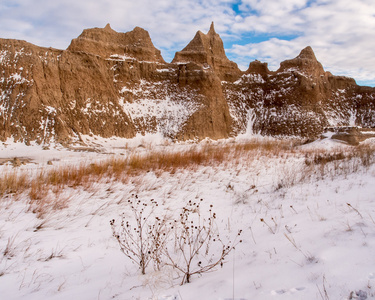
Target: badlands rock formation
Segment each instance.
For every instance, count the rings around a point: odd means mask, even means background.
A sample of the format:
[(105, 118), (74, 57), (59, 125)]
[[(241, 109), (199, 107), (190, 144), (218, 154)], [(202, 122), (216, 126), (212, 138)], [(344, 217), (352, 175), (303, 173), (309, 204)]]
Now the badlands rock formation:
[(106, 137), (117, 136), (130, 138), (139, 133), (160, 132), (167, 137), (180, 140), (210, 138), (224, 138), (248, 131), (268, 135), (290, 135), (311, 138), (318, 137), (326, 126), (345, 125), (375, 126), (375, 88), (357, 86), (354, 80), (346, 77), (336, 76), (324, 71), (310, 47), (304, 48), (296, 58), (282, 62), (277, 72), (271, 72), (265, 63), (257, 61), (251, 62), (247, 71), (243, 72), (226, 57), (222, 41), (212, 25), (208, 33), (198, 32), (190, 43), (181, 51), (176, 53), (172, 63), (166, 63), (162, 57), (159, 50), (155, 48), (147, 31), (138, 27), (128, 33), (118, 33), (109, 26), (84, 30), (80, 36), (72, 41), (67, 50), (38, 47), (24, 41), (0, 39), (0, 139), (4, 141), (12, 136), (16, 141), (46, 143), (56, 141), (65, 144), (79, 140), (82, 134), (92, 134)]
[(311, 47), (306, 47), (296, 58), (282, 62), (279, 69), (275, 72), (268, 71), (267, 64), (257, 61), (251, 62), (247, 71), (236, 81), (223, 83), (223, 89), (234, 119), (233, 132), (243, 132), (250, 119), (252, 132), (267, 135), (287, 135), (314, 138), (328, 126), (354, 125), (368, 127), (375, 127), (375, 88), (357, 86), (354, 79), (341, 76), (333, 76), (330, 72), (325, 72), (322, 66), (317, 60)]
[(158, 63), (165, 63), (164, 59), (163, 59), (159, 50), (155, 48), (147, 31), (139, 27), (135, 27), (132, 31), (125, 33), (119, 33), (115, 31), (108, 24), (102, 29), (95, 28), (93, 29), (85, 29), (79, 37), (73, 40), (67, 50), (73, 52), (81, 52), (89, 54), (97, 55), (101, 57), (106, 57), (125, 56), (136, 59), (140, 61), (146, 61)]
[(176, 53), (172, 63), (182, 64), (191, 62), (214, 70), (217, 76), (222, 80), (229, 80), (237, 78), (241, 73), (236, 63), (229, 60), (226, 56), (224, 49), (223, 43), (219, 35), (215, 32), (214, 23), (212, 23), (209, 31), (206, 35), (200, 31), (198, 31), (192, 41), (181, 51)]

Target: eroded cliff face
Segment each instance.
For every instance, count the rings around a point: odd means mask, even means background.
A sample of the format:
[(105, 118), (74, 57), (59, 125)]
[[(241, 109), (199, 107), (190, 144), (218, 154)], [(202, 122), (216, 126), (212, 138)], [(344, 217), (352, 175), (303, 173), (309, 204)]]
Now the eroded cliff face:
[(330, 72), (325, 72), (322, 66), (317, 60), (311, 47), (306, 47), (296, 58), (282, 62), (279, 69), (274, 72), (269, 71), (267, 64), (257, 61), (251, 62), (247, 71), (237, 80), (233, 82), (223, 82), (223, 88), (225, 96), (229, 104), (233, 121), (233, 131), (239, 133), (248, 130), (250, 121), (252, 132), (265, 135), (282, 135), (312, 138), (318, 137), (325, 127), (330, 126), (352, 125), (374, 127), (374, 120), (375, 88), (357, 86), (354, 79), (341, 76), (333, 76)]
[(59, 142), (69, 142), (72, 137), (77, 137), (81, 134), (97, 134), (108, 137), (114, 135), (132, 137), (135, 133), (134, 127), (127, 114), (120, 109), (116, 100), (118, 93), (113, 84), (113, 72), (106, 61), (100, 57), (86, 53), (78, 53), (38, 47), (21, 41), (7, 40), (1, 40), (0, 45), (2, 77), (1, 81), (0, 120), (1, 127), (0, 135), (3, 140), (12, 136), (17, 140), (28, 142), (34, 140), (40, 143), (50, 141), (53, 137)]
[(318, 136), (324, 127), (331, 125), (346, 125), (353, 124), (370, 127), (375, 126), (375, 88), (358, 87), (353, 79), (335, 76), (324, 70), (310, 47), (304, 48), (296, 58), (281, 63), (280, 69), (275, 72), (268, 71), (267, 63), (251, 62), (246, 72), (241, 72), (235, 63), (230, 61), (225, 54), (223, 43), (212, 24), (208, 34), (198, 32), (191, 42), (181, 51), (177, 53), (172, 63), (165, 63), (159, 50), (155, 48), (147, 31), (137, 27), (128, 33), (118, 33), (109, 27), (84, 30), (78, 38), (74, 39), (67, 50), (37, 47), (24, 41), (0, 39), (0, 139), (4, 140), (13, 136), (16, 141), (48, 143), (52, 140), (67, 144), (80, 138), (80, 134), (92, 134), (107, 137), (115, 136), (132, 138), (138, 133), (160, 132), (167, 137), (180, 140), (210, 138), (216, 139), (229, 137), (248, 130), (265, 135), (290, 135), (306, 137)]

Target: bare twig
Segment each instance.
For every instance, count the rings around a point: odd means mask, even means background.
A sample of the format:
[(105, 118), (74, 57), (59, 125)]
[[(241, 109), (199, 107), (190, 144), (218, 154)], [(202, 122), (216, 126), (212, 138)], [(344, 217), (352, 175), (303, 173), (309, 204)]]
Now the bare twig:
[(262, 218), (259, 220), (266, 225), (268, 227), (272, 234), (275, 234), (275, 230)]
[(347, 206), (354, 210), (363, 220), (363, 217), (361, 213), (349, 203), (347, 203)]
[[(241, 235), (241, 229), (238, 233), (234, 241), (230, 241), (225, 243), (222, 241), (215, 225), (216, 214), (212, 210), (212, 204), (209, 210), (209, 217), (206, 219), (201, 217), (199, 209), (199, 203), (190, 202), (183, 208), (178, 221), (176, 220), (177, 225), (175, 229), (175, 251), (179, 255), (173, 255), (172, 249), (165, 248), (165, 254), (169, 262), (167, 264), (176, 269), (183, 274), (181, 285), (185, 283), (189, 283), (193, 275), (205, 273), (212, 271), (218, 266), (223, 266), (225, 257), (231, 252), (240, 241), (237, 242), (237, 237)], [(221, 251), (215, 251), (216, 248), (210, 246), (215, 243), (221, 245)]]
[(152, 199), (149, 204), (151, 208), (150, 212), (145, 213), (145, 208), (149, 205), (137, 199), (139, 198), (133, 195), (133, 200), (128, 200), (134, 215), (134, 222), (126, 220), (124, 215), (118, 232), (117, 230), (114, 219), (109, 222), (112, 228), (113, 235), (117, 240), (123, 253), (130, 259), (140, 267), (142, 275), (146, 273), (146, 269), (150, 262), (154, 261), (156, 269), (159, 269), (161, 264), (161, 249), (164, 248), (167, 242), (169, 233), (167, 225), (167, 220), (166, 215), (162, 218), (152, 216), (154, 209), (158, 205), (156, 201)]

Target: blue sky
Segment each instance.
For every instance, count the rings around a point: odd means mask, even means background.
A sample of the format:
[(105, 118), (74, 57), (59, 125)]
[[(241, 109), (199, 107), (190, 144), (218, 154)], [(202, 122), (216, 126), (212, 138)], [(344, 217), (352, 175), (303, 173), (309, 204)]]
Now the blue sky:
[(160, 49), (166, 61), (172, 61), (175, 52), (183, 49), (194, 36), (197, 30), (208, 32), (211, 21), (215, 21), (215, 30), (222, 37), (228, 57), (245, 70), (254, 58), (268, 63), (271, 70), (277, 70), (281, 61), (295, 57), (305, 46), (311, 46), (325, 70), (337, 75), (353, 77), (358, 84), (375, 86), (375, 0), (185, 0), (70, 0), (2, 0), (0, 4), (0, 37), (26, 40), (37, 45), (65, 49), (73, 38), (77, 37), (84, 28), (103, 27), (109, 22), (115, 31), (126, 32), (138, 26), (148, 30), (156, 47)]

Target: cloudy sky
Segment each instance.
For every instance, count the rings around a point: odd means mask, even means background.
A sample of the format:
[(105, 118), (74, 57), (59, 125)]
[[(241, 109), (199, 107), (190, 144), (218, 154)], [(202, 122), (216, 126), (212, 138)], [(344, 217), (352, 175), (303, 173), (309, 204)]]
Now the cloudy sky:
[(84, 28), (103, 27), (109, 22), (114, 30), (121, 32), (127, 32), (138, 26), (148, 30), (155, 46), (160, 49), (165, 60), (172, 61), (175, 52), (181, 50), (194, 36), (196, 31), (200, 30), (206, 33), (209, 29), (211, 21), (215, 21), (215, 28), (222, 38), (229, 58), (237, 63), (242, 69), (246, 69), (250, 61), (256, 59), (268, 63), (271, 70), (277, 70), (281, 61), (295, 57), (305, 47), (310, 45), (325, 69), (336, 75), (345, 75), (355, 78), (358, 84), (375, 86), (375, 0), (369, 0), (152, 0), (0, 0), (0, 37), (26, 40), (37, 45), (65, 49), (73, 38), (77, 37)]

